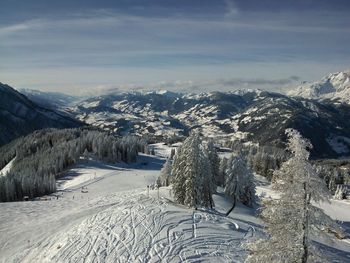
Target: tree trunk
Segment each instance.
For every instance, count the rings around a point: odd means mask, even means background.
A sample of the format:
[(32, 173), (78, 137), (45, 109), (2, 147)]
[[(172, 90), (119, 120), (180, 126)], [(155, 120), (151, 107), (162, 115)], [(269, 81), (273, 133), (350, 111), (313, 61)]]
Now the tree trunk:
[(309, 213), (310, 197), (311, 197), (307, 190), (308, 190), (307, 187), (306, 183), (303, 183), (304, 191), (304, 204), (303, 211), (304, 209), (303, 228), (303, 248), (302, 263), (307, 263), (309, 254), (308, 247), (309, 249), (309, 243), (308, 245), (309, 239)]
[(234, 197), (233, 204), (229, 211), (224, 215), (227, 216), (232, 212), (236, 205), (236, 197)]
[(225, 215), (226, 216), (228, 216), (232, 211), (235, 207), (236, 205), (237, 199), (236, 201), (237, 197), (237, 180), (235, 185), (234, 192), (235, 193), (234, 196), (233, 204), (231, 208)]

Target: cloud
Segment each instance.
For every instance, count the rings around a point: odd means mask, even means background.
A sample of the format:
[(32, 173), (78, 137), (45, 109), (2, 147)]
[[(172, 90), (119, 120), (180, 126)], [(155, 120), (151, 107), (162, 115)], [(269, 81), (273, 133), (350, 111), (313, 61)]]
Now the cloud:
[(260, 89), (270, 91), (278, 91), (283, 92), (294, 85), (294, 88), (301, 78), (297, 76), (290, 76), (292, 77), (277, 79), (251, 78), (237, 78), (223, 79), (201, 80), (197, 81), (191, 80), (163, 81), (157, 83), (141, 84), (134, 84), (112, 85), (98, 86), (95, 91), (99, 94), (105, 94), (135, 91), (144, 91), (167, 90), (175, 92), (192, 93), (197, 93), (217, 91), (231, 91), (243, 89)]
[(225, 15), (225, 16), (229, 18), (234, 17), (238, 14), (238, 10), (236, 5), (234, 1), (232, 0), (225, 0), (225, 4), (226, 4), (227, 11)]
[(17, 24), (16, 24), (8, 26), (0, 27), (0, 36), (3, 36), (19, 32), (26, 30), (30, 28), (30, 25), (27, 23), (19, 23)]
[(347, 46), (350, 40), (348, 16), (337, 13), (291, 13), (274, 13), (267, 10), (260, 12), (250, 12), (242, 8), (238, 9), (235, 1), (225, 1), (224, 11), (221, 4), (220, 13), (214, 12), (207, 16), (177, 12), (176, 15), (150, 15), (145, 12), (137, 15), (129, 13), (119, 13), (109, 10), (101, 10), (76, 14), (69, 13), (64, 16), (44, 16), (40, 19), (29, 20), (19, 23), (0, 27), (0, 79), (16, 86), (68, 91), (83, 89), (87, 91), (97, 90), (102, 93), (110, 89), (131, 90), (164, 88), (176, 91), (194, 91), (229, 90), (243, 88), (280, 89), (298, 82), (299, 78), (291, 75), (296, 75), (308, 80), (317, 79), (327, 72), (338, 71), (349, 66), (350, 51)]
[(258, 86), (263, 85), (274, 86), (272, 85), (279, 86), (288, 85), (300, 80), (300, 77), (296, 76), (290, 76), (292, 77), (281, 79), (265, 79), (259, 78), (253, 79), (255, 78), (249, 79), (242, 79), (238, 78), (232, 79), (225, 79), (218, 81), (221, 85), (226, 86)]

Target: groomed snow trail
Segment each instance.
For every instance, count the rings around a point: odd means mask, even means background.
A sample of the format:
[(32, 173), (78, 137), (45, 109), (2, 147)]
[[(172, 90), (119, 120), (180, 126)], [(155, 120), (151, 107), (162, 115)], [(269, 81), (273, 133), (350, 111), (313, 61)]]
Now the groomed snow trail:
[(214, 262), (242, 262), (244, 257), (241, 245), (249, 225), (240, 222), (240, 227), (229, 218), (203, 211), (197, 211), (175, 205), (164, 198), (159, 199), (134, 192), (129, 194), (115, 195), (109, 198), (108, 203), (113, 202), (111, 206), (87, 218), (67, 232), (59, 233), (27, 255), (23, 260), (30, 262), (157, 262)]
[[(214, 198), (216, 211), (193, 210), (173, 203), (170, 188), (160, 188), (158, 201), (158, 190), (150, 190), (148, 195), (147, 186), (156, 180), (164, 159), (156, 156), (141, 155), (137, 163), (129, 165), (118, 164), (113, 166), (90, 160), (70, 170), (69, 178), (60, 185), (62, 190), (48, 197), (49, 201), (39, 201), (0, 203), (0, 263), (28, 262), (32, 263), (61, 262), (243, 262), (246, 252), (241, 248), (242, 243), (254, 233), (259, 237), (261, 233), (262, 222), (256, 217), (254, 209), (238, 204), (229, 217), (222, 216), (232, 205), (231, 201), (225, 198), (220, 188)], [(332, 240), (332, 242), (323, 242), (322, 249), (331, 262), (348, 262), (350, 257), (350, 248), (348, 240)], [(349, 203), (333, 201), (325, 207), (327, 213), (344, 222), (348, 235), (350, 231)], [(258, 186), (258, 193), (265, 189), (271, 190), (266, 182)], [(86, 187), (87, 193), (81, 193), (81, 187)]]

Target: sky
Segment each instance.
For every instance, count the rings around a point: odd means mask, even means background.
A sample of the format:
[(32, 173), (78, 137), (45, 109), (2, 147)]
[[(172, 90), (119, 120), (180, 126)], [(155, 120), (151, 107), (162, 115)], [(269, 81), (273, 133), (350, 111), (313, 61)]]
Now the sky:
[(97, 94), (112, 90), (117, 91), (125, 91), (143, 89), (166, 89), (177, 91), (203, 92), (213, 90), (227, 91), (236, 89), (259, 88), (269, 90), (282, 91), (296, 86), (303, 81), (316, 81), (329, 73), (350, 69), (350, 1), (344, 0), (210, 0), (74, 0), (0, 0), (0, 81), (16, 88), (26, 88), (47, 91), (57, 91), (76, 95)]

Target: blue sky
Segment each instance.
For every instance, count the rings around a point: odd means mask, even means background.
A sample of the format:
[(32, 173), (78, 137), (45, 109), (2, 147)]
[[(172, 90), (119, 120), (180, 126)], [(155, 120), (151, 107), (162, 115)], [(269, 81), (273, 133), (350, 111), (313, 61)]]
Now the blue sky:
[(181, 91), (189, 90), (198, 92), (212, 90), (228, 90), (240, 88), (259, 88), (271, 90), (279, 90), (294, 86), (303, 80), (317, 80), (325, 74), (350, 68), (350, 1), (342, 0), (327, 1), (323, 0), (263, 0), (211, 0), (151, 0), (147, 1), (119, 0), (100, 1), (82, 0), (71, 1), (37, 0), (0, 0), (0, 82), (7, 83), (17, 88), (27, 88), (78, 94), (102, 92), (111, 89), (127, 90), (140, 88), (153, 89), (163, 88)]

